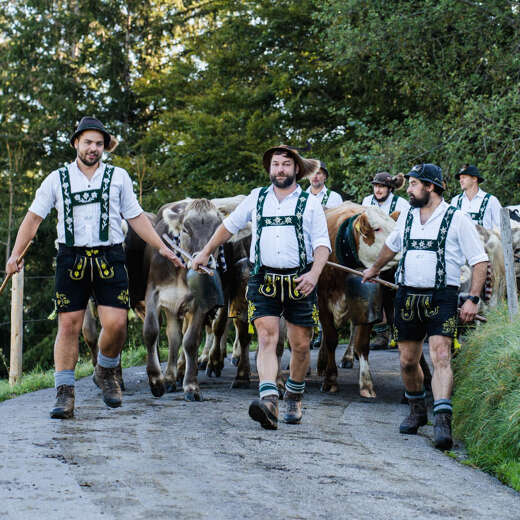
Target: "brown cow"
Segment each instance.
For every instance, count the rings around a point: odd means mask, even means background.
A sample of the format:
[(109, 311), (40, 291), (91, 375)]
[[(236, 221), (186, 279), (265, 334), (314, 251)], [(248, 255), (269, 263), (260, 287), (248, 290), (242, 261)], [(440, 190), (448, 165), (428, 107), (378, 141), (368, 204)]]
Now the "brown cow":
[[(335, 352), (338, 342), (338, 329), (344, 326), (350, 320), (352, 325), (351, 344), (359, 357), (360, 367), (359, 383), (361, 396), (373, 398), (375, 394), (368, 364), (370, 333), (373, 325), (382, 319), (382, 287), (376, 283), (361, 284), (361, 278), (341, 271), (330, 266), (326, 266), (321, 275), (318, 286), (318, 302), (320, 318), (323, 329), (323, 339), (318, 362), (318, 373), (323, 376), (322, 391), (334, 393), (338, 391)], [(328, 229), (332, 247), (331, 262), (341, 263), (338, 257), (343, 258), (336, 248), (341, 241), (337, 241), (338, 233), (347, 219), (352, 219), (350, 228), (352, 245), (357, 253), (358, 259), (363, 265), (368, 266), (374, 262), (386, 238), (394, 227), (395, 221), (380, 209), (375, 207), (365, 207), (350, 202), (346, 202), (336, 208), (326, 211)], [(398, 257), (384, 267), (388, 269), (395, 267)]]

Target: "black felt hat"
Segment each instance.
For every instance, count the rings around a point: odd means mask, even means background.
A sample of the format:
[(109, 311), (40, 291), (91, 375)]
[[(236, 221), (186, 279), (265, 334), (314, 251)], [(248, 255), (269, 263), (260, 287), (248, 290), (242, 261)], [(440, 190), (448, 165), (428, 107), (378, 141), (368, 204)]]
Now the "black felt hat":
[(459, 171), (455, 176), (456, 179), (459, 179), (461, 174), (472, 176), (477, 178), (479, 183), (483, 182), (485, 180), (481, 174), (476, 166), (465, 164)]
[(329, 176), (329, 173), (324, 162), (320, 161), (320, 169), (323, 170), (326, 175), (327, 180)]
[(425, 164), (415, 165), (408, 174), (405, 175), (406, 178), (412, 177), (424, 182), (428, 182), (433, 184), (437, 186), (443, 190), (445, 190), (445, 185), (443, 180), (442, 171), (440, 167), (436, 165), (427, 163)]
[(313, 159), (308, 159), (304, 158), (299, 154), (299, 150), (297, 148), (282, 144), (271, 148), (266, 151), (263, 156), (263, 164), (266, 171), (270, 174), (271, 159), (275, 152), (288, 153), (299, 166), (299, 171), (296, 175), (296, 182), (306, 177), (309, 177), (320, 170), (320, 161)]
[(103, 134), (104, 140), (105, 151), (111, 152), (117, 147), (118, 143), (117, 139), (107, 131), (102, 123), (98, 119), (88, 116), (84, 116), (80, 121), (73, 135), (71, 136), (70, 141), (71, 146), (74, 147), (74, 142), (77, 137), (83, 132), (89, 130), (94, 130)]

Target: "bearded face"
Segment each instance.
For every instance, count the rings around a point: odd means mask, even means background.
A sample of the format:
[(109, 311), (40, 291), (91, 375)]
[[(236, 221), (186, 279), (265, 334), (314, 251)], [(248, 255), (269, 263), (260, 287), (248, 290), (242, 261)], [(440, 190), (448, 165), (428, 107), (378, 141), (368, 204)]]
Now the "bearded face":
[(282, 189), (287, 188), (294, 184), (296, 179), (296, 175), (298, 172), (298, 166), (289, 154), (273, 154), (271, 159), (270, 174), (270, 179), (274, 186)]

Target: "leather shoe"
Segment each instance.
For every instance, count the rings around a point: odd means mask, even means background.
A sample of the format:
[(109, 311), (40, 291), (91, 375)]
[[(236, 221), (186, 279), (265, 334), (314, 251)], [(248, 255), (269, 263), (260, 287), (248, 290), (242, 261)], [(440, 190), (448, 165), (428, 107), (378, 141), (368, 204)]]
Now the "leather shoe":
[(261, 426), (265, 429), (276, 430), (278, 426), (278, 396), (270, 395), (260, 399), (256, 399), (252, 401), (249, 407), (249, 414), (252, 419), (260, 423)]
[(51, 410), (50, 415), (51, 418), (64, 419), (73, 417), (74, 413), (75, 391), (75, 387), (70, 385), (61, 385), (56, 389), (57, 391), (56, 400), (54, 408)]
[(401, 434), (416, 434), (419, 427), (427, 424), (428, 419), (425, 399), (409, 399), (410, 409), (410, 413), (401, 424), (399, 430)]

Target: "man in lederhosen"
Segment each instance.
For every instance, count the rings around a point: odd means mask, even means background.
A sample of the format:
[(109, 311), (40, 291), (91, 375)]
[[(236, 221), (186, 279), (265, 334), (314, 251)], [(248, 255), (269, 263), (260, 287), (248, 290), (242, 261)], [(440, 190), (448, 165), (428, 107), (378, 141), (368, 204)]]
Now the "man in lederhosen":
[(276, 381), (278, 362), (276, 354), (280, 317), (284, 317), (287, 323), (287, 332), (291, 350), (290, 375), (287, 381), (284, 399), (287, 407), (284, 421), (291, 424), (300, 423), (302, 416), (302, 398), (305, 386), (305, 378), (310, 360), (310, 343), (313, 325), (317, 322), (316, 295), (316, 284), (331, 251), (325, 216), (320, 202), (302, 189), (296, 182), (318, 170), (319, 161), (302, 158), (295, 149), (283, 145), (267, 150), (263, 157), (263, 164), (270, 177), (271, 185), (253, 190), (250, 194), (225, 220), (193, 263), (193, 268), (207, 264), (210, 252), (252, 221), (252, 240), (250, 254), (251, 272), (247, 292), (249, 320), (256, 326), (259, 347), (257, 359), (260, 398), (250, 403), (249, 416), (267, 429), (276, 429), (278, 425), (278, 391)]
[[(401, 173), (394, 176), (387, 172), (378, 172), (371, 181), (373, 194), (365, 197), (362, 202), (362, 206), (368, 207), (373, 206), (378, 207), (390, 216), (395, 211), (399, 211), (401, 214), (407, 212), (410, 206), (407, 200), (394, 193), (395, 190), (399, 190), (404, 186), (405, 178)], [(390, 337), (390, 333), (388, 323), (391, 323), (393, 319), (393, 300), (395, 295), (394, 291), (385, 287), (383, 290), (383, 304), (385, 315), (387, 321), (374, 325), (374, 329), (375, 336), (369, 345), (373, 349), (383, 349), (388, 348)], [(392, 271), (383, 273), (382, 277), (385, 279), (392, 276)]]
[(472, 165), (464, 165), (455, 176), (459, 181), (463, 192), (452, 199), (450, 204), (465, 213), (476, 223), (487, 229), (500, 228), (500, 217), (501, 205), (496, 197), (482, 190), (479, 186), (485, 180), (476, 167)]
[(320, 162), (320, 169), (309, 178), (310, 184), (306, 191), (318, 199), (324, 208), (327, 209), (333, 208), (339, 206), (343, 202), (340, 194), (327, 188), (325, 184), (329, 177), (329, 173), (324, 162)]
[(373, 206), (379, 207), (389, 215), (395, 211), (406, 212), (410, 206), (407, 200), (393, 192), (402, 188), (405, 181), (403, 174), (398, 174), (394, 176), (387, 172), (380, 172), (376, 174), (371, 182), (373, 189), (373, 194), (365, 197), (361, 204), (366, 207)]
[(406, 176), (409, 180), (410, 211), (400, 216), (394, 229), (387, 239), (375, 263), (364, 272), (364, 282), (373, 278), (388, 261), (401, 251), (402, 255), (396, 275), (399, 286), (395, 300), (395, 313), (394, 322), (400, 353), (401, 373), (410, 405), (410, 415), (400, 424), (400, 432), (404, 434), (415, 434), (420, 426), (427, 424), (427, 415), (422, 371), (419, 364), (424, 336), (428, 338), (431, 357), (434, 369), (432, 381), (434, 422), (434, 443), (438, 449), (448, 449), (452, 447), (451, 426), (452, 409), (451, 398), (453, 379), (451, 364), (451, 346), (457, 323), (457, 294), (460, 281), (460, 269), (466, 260), (473, 269), (470, 296), (460, 309), (460, 321), (468, 322), (474, 319), (481, 290), (485, 280), (488, 258), (474, 226), (466, 215), (446, 203), (442, 197), (444, 186), (441, 169), (433, 164), (421, 164), (414, 167)]
[(51, 418), (68, 418), (74, 415), (75, 383), (74, 372), (79, 353), (78, 340), (86, 307), (90, 296), (95, 298), (102, 327), (98, 342), (99, 350), (93, 381), (102, 389), (104, 403), (111, 407), (121, 407), (121, 388), (115, 371), (120, 362), (120, 353), (126, 338), (128, 301), (128, 278), (124, 263), (125, 257), (122, 245), (124, 238), (121, 224), (123, 216), (138, 234), (164, 256), (177, 265), (182, 266), (175, 254), (165, 246), (141, 208), (134, 194), (131, 179), (125, 170), (102, 162), (102, 154), (113, 150), (117, 145), (117, 141), (98, 120), (92, 117), (83, 117), (69, 142), (76, 150), (77, 160), (49, 174), (37, 190), (35, 197), (19, 229), (14, 247), (6, 266), (6, 273), (18, 272), (21, 268), (16, 259), (35, 235), (40, 224), (54, 206), (57, 210), (58, 218), (57, 230), (59, 246), (56, 265), (55, 292), (55, 305), (58, 315), (58, 330), (54, 348), (56, 399), (55, 407), (51, 411)]

